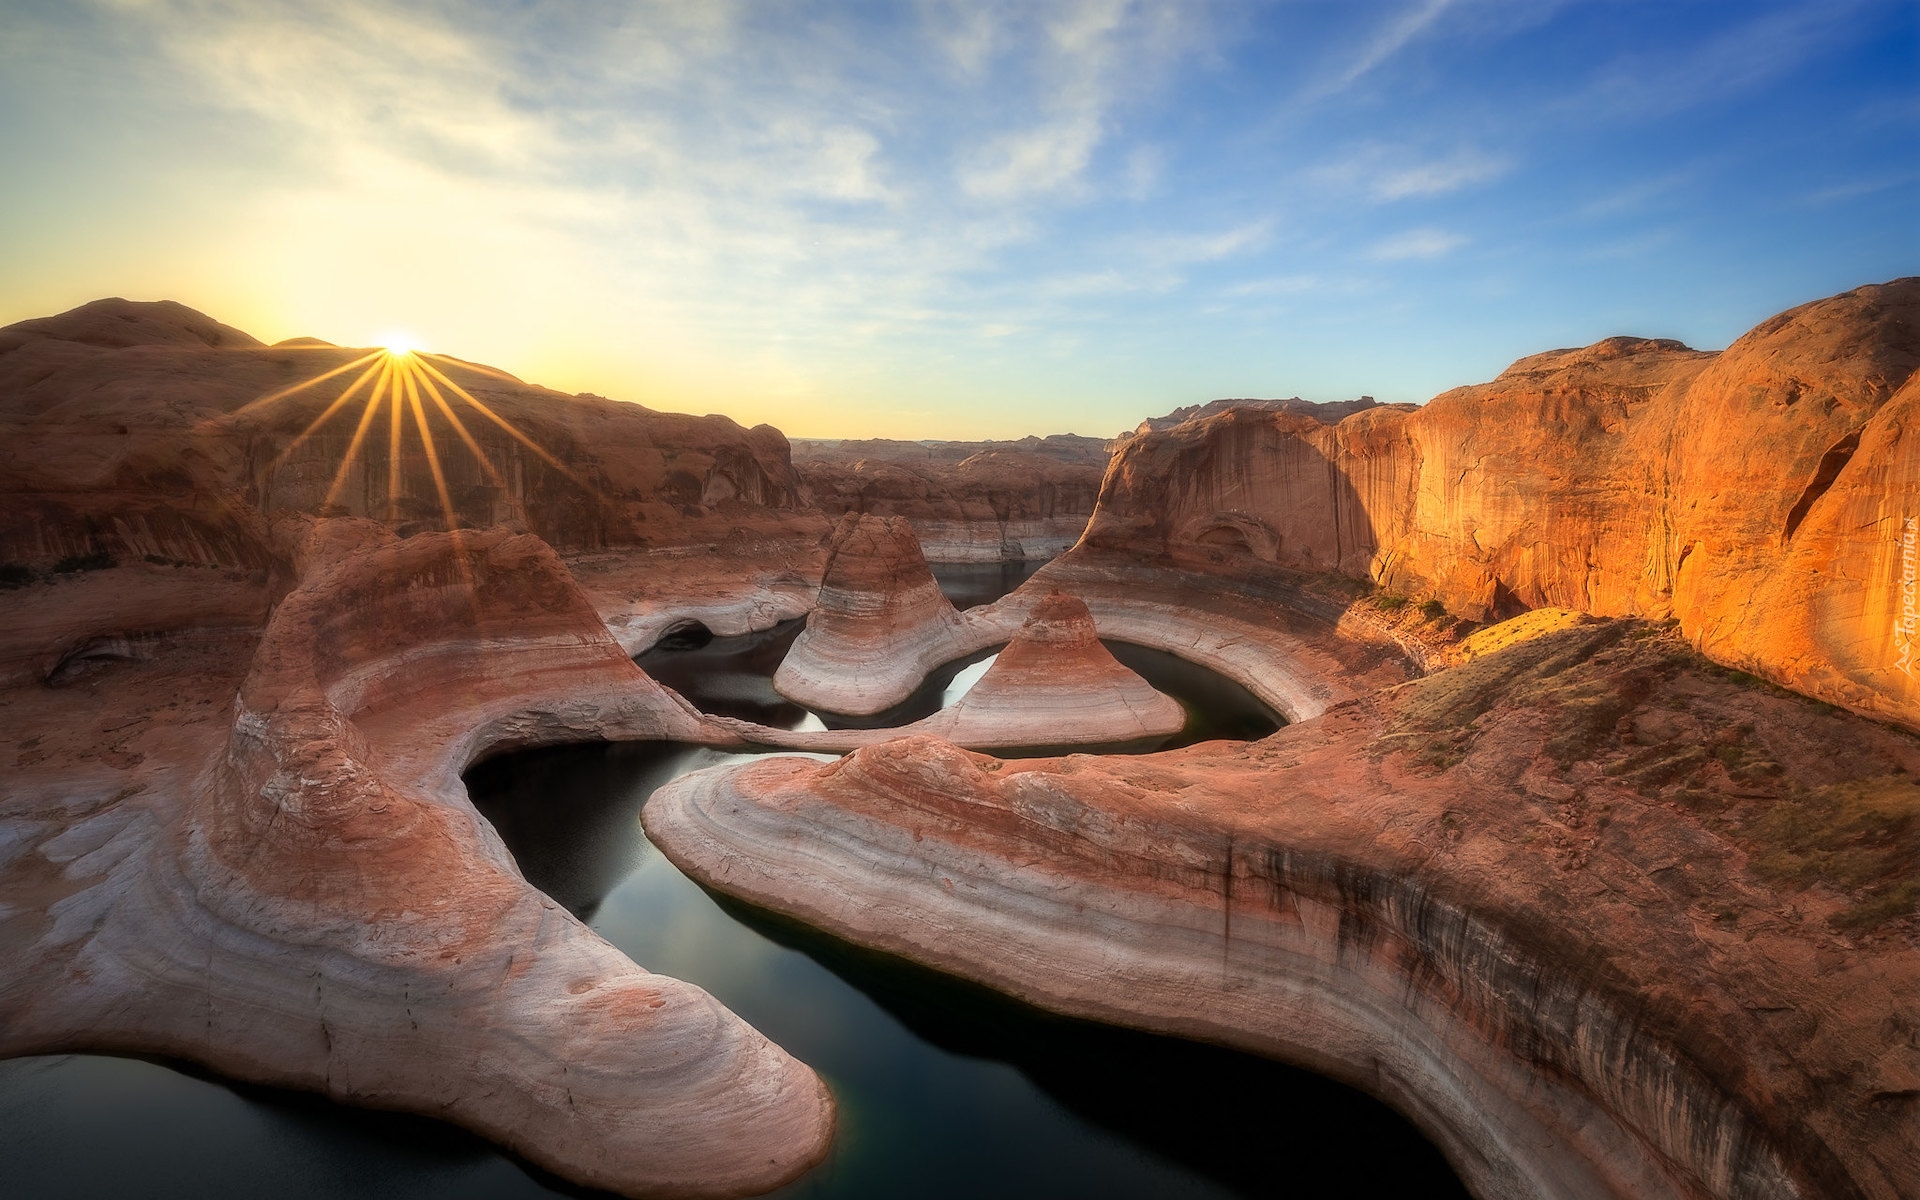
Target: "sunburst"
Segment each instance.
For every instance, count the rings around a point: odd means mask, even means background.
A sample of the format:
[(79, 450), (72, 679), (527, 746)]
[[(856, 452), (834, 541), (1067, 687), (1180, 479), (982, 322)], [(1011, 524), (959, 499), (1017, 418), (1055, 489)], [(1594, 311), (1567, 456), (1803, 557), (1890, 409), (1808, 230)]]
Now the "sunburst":
[(440, 445), (429, 424), (428, 405), (441, 416), (493, 485), (505, 489), (504, 473), (489, 457), (461, 413), (486, 419), (591, 496), (596, 491), (571, 468), (452, 378), (445, 368), (509, 377), (415, 347), (410, 336), (389, 334), (384, 345), (300, 382), (255, 399), (229, 415), (229, 420), (262, 410), (344, 376), (349, 378), (342, 390), (274, 458), (276, 468), (338, 415), (359, 403), (359, 412), (349, 444), (336, 470), (323, 504), (334, 508), (377, 426), (385, 424), (387, 442), (386, 521), (399, 519), (402, 490), (401, 463), (410, 436), (418, 436), (433, 482), (436, 497), (450, 532), (460, 529)]

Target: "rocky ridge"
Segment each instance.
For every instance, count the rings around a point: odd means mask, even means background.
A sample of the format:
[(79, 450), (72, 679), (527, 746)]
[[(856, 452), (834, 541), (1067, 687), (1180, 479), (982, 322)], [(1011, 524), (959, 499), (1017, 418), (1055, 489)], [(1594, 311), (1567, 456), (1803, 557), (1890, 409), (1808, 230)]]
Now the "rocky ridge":
[(1118, 661), (1102, 643), (1088, 607), (1076, 597), (1054, 591), (1033, 605), (1025, 621), (975, 684), (957, 702), (928, 717), (899, 728), (854, 730), (784, 731), (740, 723), (733, 726), (747, 742), (799, 750), (844, 752), (904, 737), (935, 737), (967, 748), (984, 750), (1032, 747), (1039, 736), (1047, 746), (1110, 746), (1156, 742), (1182, 730), (1188, 718), (1183, 706)]

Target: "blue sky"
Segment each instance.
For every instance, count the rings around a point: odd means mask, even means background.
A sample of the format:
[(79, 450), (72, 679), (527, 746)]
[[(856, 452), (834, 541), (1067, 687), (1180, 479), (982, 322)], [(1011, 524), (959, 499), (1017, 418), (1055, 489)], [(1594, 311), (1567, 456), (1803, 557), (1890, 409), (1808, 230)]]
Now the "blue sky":
[(1631, 332), (1718, 348), (1773, 311), (1920, 266), (1920, 5), (1910, 0), (1761, 3), (1440, 0), (1218, 4), (1067, 0), (1056, 3), (282, 3), (277, 0), (0, 1), (0, 251), (0, 323), (59, 310), (101, 295), (179, 299), (269, 340), (305, 334), (369, 345), (392, 331), (558, 388), (774, 423), (796, 436), (986, 437), (1067, 431), (1106, 435), (1179, 405), (1227, 395), (1422, 400), (1540, 350)]

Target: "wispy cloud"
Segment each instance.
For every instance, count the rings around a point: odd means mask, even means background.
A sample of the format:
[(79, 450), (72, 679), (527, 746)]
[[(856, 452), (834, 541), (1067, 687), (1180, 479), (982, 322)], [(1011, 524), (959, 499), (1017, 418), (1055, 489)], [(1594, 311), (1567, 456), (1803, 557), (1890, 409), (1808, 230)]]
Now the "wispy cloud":
[(1766, 11), (1698, 44), (1628, 53), (1619, 57), (1589, 85), (1568, 97), (1567, 107), (1590, 115), (1645, 116), (1670, 113), (1701, 104), (1727, 102), (1776, 80), (1839, 43), (1860, 35), (1854, 18), (1865, 0), (1806, 0), (1793, 6)]
[(1454, 4), (1454, 0), (1418, 0), (1374, 27), (1357, 54), (1308, 91), (1308, 99), (1320, 99), (1343, 92), (1392, 58), (1431, 29), (1443, 14)]
[(1426, 157), (1411, 148), (1370, 145), (1312, 173), (1312, 177), (1322, 184), (1343, 191), (1353, 191), (1381, 203), (1443, 195), (1495, 180), (1512, 170), (1512, 159), (1468, 147), (1440, 157)]
[(1321, 277), (1310, 274), (1294, 274), (1248, 280), (1222, 289), (1220, 295), (1233, 298), (1254, 298), (1309, 293), (1320, 289), (1323, 285)]
[(1838, 183), (1814, 190), (1801, 198), (1799, 202), (1805, 206), (1816, 207), (1837, 203), (1883, 192), (1894, 187), (1911, 184), (1916, 178), (1916, 172), (1899, 173)]
[[(20, 317), (99, 294), (174, 295), (263, 333), (353, 337), (395, 323), (531, 378), (659, 403), (718, 407), (785, 424), (784, 398), (810, 396), (844, 424), (893, 420), (900, 393), (942, 394), (968, 424), (990, 403), (1013, 425), (1039, 418), (1023, 370), (1103, 396), (1150, 387), (1148, 359), (1214, 372), (1269, 369), (1280, 337), (1292, 362), (1379, 362), (1365, 347), (1382, 335), (1462, 347), (1474, 339), (1434, 335), (1491, 271), (1540, 296), (1508, 314), (1548, 338), (1611, 294), (1707, 310), (1804, 298), (1812, 261), (1835, 271), (1900, 259), (1913, 242), (1892, 201), (1914, 178), (1888, 156), (1920, 114), (1888, 38), (1908, 34), (1910, 0), (1768, 0), (1750, 5), (1596, 5), (1587, 0), (1383, 0), (1355, 5), (1158, 0), (912, 0), (911, 5), (680, 0), (28, 0), (0, 19), (0, 153), (19, 166), (0, 189), (0, 309)], [(1610, 255), (1611, 266), (1570, 285), (1565, 266)], [(1847, 222), (1810, 220), (1818, 205), (1844, 206)], [(1794, 256), (1753, 253), (1792, 239)]]
[[(980, 136), (961, 155), (956, 176), (966, 195), (989, 201), (1016, 201), (1034, 197), (1078, 195), (1095, 152), (1114, 130), (1116, 112), (1128, 101), (1154, 91), (1154, 81), (1196, 44), (1200, 24), (1190, 7), (1161, 0), (1072, 0), (1024, 9), (1027, 21), (1006, 31), (1013, 17), (1003, 16), (983, 44), (1027, 47), (1031, 77), (1040, 82), (1029, 102), (1012, 110), (1019, 121)], [(970, 30), (978, 28), (978, 14), (961, 14), (956, 24)], [(964, 43), (970, 47), (983, 36), (970, 33)], [(1155, 170), (1158, 165), (1146, 160), (1142, 169)]]
[(1394, 235), (1373, 244), (1367, 251), (1367, 257), (1383, 262), (1438, 259), (1470, 241), (1465, 235), (1432, 228), (1418, 228)]

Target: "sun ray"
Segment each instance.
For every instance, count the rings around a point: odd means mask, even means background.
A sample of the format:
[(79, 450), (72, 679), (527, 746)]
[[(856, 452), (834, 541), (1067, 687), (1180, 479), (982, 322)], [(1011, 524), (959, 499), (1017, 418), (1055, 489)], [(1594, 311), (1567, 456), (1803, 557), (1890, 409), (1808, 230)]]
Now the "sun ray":
[(419, 383), (430, 383), (414, 362), (405, 360), (402, 365), (407, 398), (415, 425), (420, 435), (454, 550), (453, 557), (470, 605), (477, 605), (477, 583), (467, 556), (457, 515), (451, 500), (450, 492), (420, 396)]
[(317, 417), (276, 456), (273, 466), (277, 467), (281, 464), (352, 398), (356, 393), (388, 364), (377, 362), (370, 366)]
[(539, 445), (427, 361), (421, 360), (420, 366), (506, 432), (589, 493), (597, 495), (597, 491), (583, 479), (547, 450)]
[[(397, 342), (246, 404), (228, 417), (267, 405), (360, 367), (365, 368), (273, 458), (277, 469), (340, 412), (364, 394), (365, 402), (349, 443), (326, 494), (325, 508), (335, 508), (385, 406), (387, 421), (385, 521), (397, 522), (402, 514), (403, 459), (408, 411), (420, 436), (439, 503), (450, 532), (458, 533), (459, 516), (453, 506), (446, 464), (432, 433), (427, 401), (439, 412), (494, 486), (507, 491), (507, 479), (455, 405), (454, 398), (464, 402), (589, 495), (598, 498), (598, 490), (573, 469), (434, 364), (436, 358), (452, 367), (519, 385), (521, 381), (497, 370), (415, 349), (401, 349)], [(364, 500), (372, 502), (371, 486)]]
[(454, 358), (450, 356), (422, 351), (414, 351), (418, 357), (432, 359), (451, 364), (458, 369), (471, 371), (519, 386), (524, 386), (526, 382), (500, 370)]
[(359, 358), (296, 384), (252, 401), (226, 416), (230, 419), (287, 397), (379, 358), (385, 353), (381, 350), (375, 350)]
[(396, 357), (396, 379), (390, 384), (388, 469), (387, 474), (387, 497), (386, 520), (391, 523), (397, 519), (402, 476), (401, 467), (401, 454), (403, 439), (403, 415), (401, 409), (401, 386), (409, 364), (403, 359)]
[(376, 383), (324, 502), (326, 507), (333, 506), (371, 426), (381, 406), (383, 397), (390, 384), (393, 371), (392, 360), (383, 363), (383, 373)]
[(422, 440), (429, 467), (449, 530), (456, 530), (458, 524), (437, 450), (427, 420), (416, 379), (419, 373), (409, 365), (405, 377), (405, 389), (413, 420)]
[(439, 410), (447, 419), (495, 486), (504, 489), (506, 485), (505, 478), (490, 460), (483, 449), (446, 399), (431, 377), (421, 371), (418, 376), (420, 383)]

